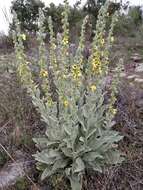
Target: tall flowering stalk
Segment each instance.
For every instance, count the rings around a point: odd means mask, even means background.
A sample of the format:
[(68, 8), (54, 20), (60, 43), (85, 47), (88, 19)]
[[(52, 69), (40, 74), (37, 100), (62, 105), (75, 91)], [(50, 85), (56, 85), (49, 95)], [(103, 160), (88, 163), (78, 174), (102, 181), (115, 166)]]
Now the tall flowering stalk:
[(62, 51), (63, 63), (66, 64), (66, 67), (69, 67), (69, 39), (70, 41), (69, 36), (69, 24), (68, 20), (69, 10), (69, 5), (68, 0), (64, 0), (65, 5), (64, 10), (62, 14), (63, 18), (62, 19), (62, 25), (63, 23), (62, 27), (63, 31), (62, 36), (62, 43), (61, 41)]
[(14, 16), (14, 20), (16, 29), (17, 30), (13, 31), (13, 39), (15, 46), (14, 45), (15, 51), (15, 52), (17, 63), (18, 70), (16, 71), (18, 71), (18, 75), (20, 78), (23, 84), (27, 87), (31, 88), (32, 82), (33, 82), (31, 78), (31, 72), (28, 65), (30, 63), (27, 60), (24, 50), (23, 40), (24, 42), (26, 39), (26, 35), (23, 33), (21, 33), (20, 24), (17, 18), (17, 16), (15, 12), (13, 14)]
[(84, 69), (84, 56), (83, 54), (85, 46), (85, 35), (86, 27), (88, 20), (89, 17), (87, 15), (83, 21), (83, 24), (82, 25), (80, 37), (79, 42), (78, 48), (77, 48), (73, 62), (74, 64), (72, 66), (72, 70), (73, 78), (78, 81), (78, 79), (79, 81), (81, 76), (82, 78), (82, 73)]
[(102, 60), (102, 52), (104, 51), (105, 41), (105, 35), (106, 23), (106, 19), (108, 8), (108, 3), (105, 3), (105, 6), (102, 6), (99, 12), (98, 19), (96, 26), (96, 30), (94, 39), (93, 40), (92, 49), (92, 53), (90, 59), (91, 65), (91, 69), (93, 73), (97, 75), (101, 75), (102, 73), (102, 69), (103, 65)]
[(48, 20), (49, 27), (50, 33), (50, 46), (49, 50), (50, 56), (50, 63), (52, 67), (56, 70), (58, 66), (56, 52), (57, 48), (56, 39), (54, 35), (53, 26), (53, 24), (51, 16), (50, 16)]
[[(113, 106), (116, 100), (115, 96), (117, 92), (118, 78), (117, 76), (114, 77), (111, 87), (111, 96), (107, 104), (105, 104), (105, 94), (106, 92), (103, 85), (103, 81), (108, 73), (108, 69), (110, 48), (113, 37), (114, 17), (112, 20), (111, 26), (106, 36), (106, 18), (108, 14), (108, 2), (100, 9), (95, 36), (93, 40), (91, 55), (88, 60), (84, 60), (83, 52), (85, 45), (85, 37), (86, 25), (88, 21), (88, 17), (85, 18), (81, 29), (81, 34), (78, 47), (74, 56), (69, 53), (70, 42), (69, 41), (69, 27), (68, 18), (69, 8), (67, 0), (65, 0), (65, 8), (63, 14), (63, 32), (60, 39), (56, 39), (54, 34), (52, 20), (49, 16), (50, 41), (49, 50), (49, 62), (46, 63), (45, 51), (43, 41), (42, 33), (44, 32), (43, 27), (43, 19), (43, 13), (40, 13), (39, 25), (40, 29), (40, 34), (38, 38), (40, 42), (39, 46), (40, 56), (39, 61), (40, 69), (40, 77), (42, 81), (42, 84), (46, 86), (44, 97), (40, 95), (40, 90), (39, 86), (35, 85), (32, 74), (29, 67), (22, 61), (19, 66), (21, 80), (27, 87), (32, 97), (33, 103), (41, 115), (42, 120), (46, 123), (47, 127), (45, 137), (33, 139), (35, 142), (39, 150), (34, 156), (35, 158), (44, 168), (41, 178), (44, 179), (49, 176), (53, 175), (57, 173), (64, 175), (69, 179), (73, 190), (81, 190), (82, 186), (83, 174), (90, 169), (97, 171), (102, 172), (105, 167), (122, 162), (123, 158), (121, 154), (114, 145), (123, 138), (119, 133), (113, 130), (111, 126), (115, 113)], [(57, 92), (56, 100), (53, 100), (52, 96), (53, 90)], [(16, 55), (20, 45), (21, 41), (16, 44)], [(26, 65), (26, 73), (21, 68), (22, 64)], [(22, 80), (28, 76), (29, 73), (30, 80)], [(53, 84), (54, 89), (51, 89), (51, 84)]]
[[(50, 106), (52, 102), (50, 92), (49, 94), (50, 88), (50, 84), (48, 79), (50, 74), (49, 72), (48, 65), (47, 63), (48, 59), (46, 55), (47, 51), (46, 49), (44, 39), (45, 41), (45, 35), (46, 33), (44, 23), (45, 19), (44, 14), (41, 8), (40, 7), (39, 12), (38, 27), (39, 29), (37, 33), (37, 38), (39, 45), (39, 57), (38, 61), (39, 71), (39, 77), (41, 80), (39, 84), (38, 85), (40, 89), (40, 92), (41, 90), (43, 94), (44, 92), (43, 101), (45, 102)], [(49, 57), (51, 62), (51, 52), (53, 47), (51, 47), (50, 50), (50, 55)], [(51, 38), (53, 37), (51, 33)], [(49, 26), (50, 28), (50, 23)]]
[(39, 30), (37, 35), (37, 39), (39, 43), (39, 65), (41, 74), (42, 76), (42, 72), (46, 69), (47, 69), (47, 68), (46, 61), (47, 63), (46, 56), (45, 45), (44, 40), (45, 36), (44, 35), (45, 33), (44, 20), (45, 19), (44, 14), (41, 8), (40, 7), (39, 12), (38, 26)]

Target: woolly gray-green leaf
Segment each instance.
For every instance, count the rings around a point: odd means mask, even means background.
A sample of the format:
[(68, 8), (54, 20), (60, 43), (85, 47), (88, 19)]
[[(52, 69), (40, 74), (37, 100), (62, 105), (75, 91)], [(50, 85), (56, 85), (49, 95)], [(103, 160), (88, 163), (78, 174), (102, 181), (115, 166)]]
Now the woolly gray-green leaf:
[(100, 153), (96, 152), (87, 152), (89, 153), (85, 153), (83, 157), (83, 161), (84, 160), (87, 162), (91, 162), (96, 160), (96, 158), (101, 159), (103, 159), (103, 157)]
[(69, 177), (72, 189), (73, 190), (81, 190), (82, 189), (82, 185), (80, 177), (77, 175), (71, 175), (73, 176)]
[(48, 177), (54, 174), (55, 173), (54, 169), (53, 171), (51, 166), (47, 168), (43, 171), (43, 172), (41, 176), (41, 180), (43, 180)]
[(59, 151), (52, 149), (48, 150), (44, 150), (34, 155), (33, 155), (37, 161), (50, 165), (54, 163), (54, 160), (58, 158), (58, 159), (61, 158), (61, 155)]
[(79, 157), (75, 160), (75, 164), (73, 166), (73, 173), (79, 173), (84, 171), (85, 167), (84, 163), (80, 157)]
[(42, 148), (42, 149), (47, 147), (47, 138), (33, 138), (33, 140), (36, 144), (38, 148)]
[(56, 171), (56, 170), (65, 168), (66, 167), (68, 163), (68, 159), (64, 159), (62, 158), (60, 159), (55, 161), (55, 164), (54, 162), (52, 170)]

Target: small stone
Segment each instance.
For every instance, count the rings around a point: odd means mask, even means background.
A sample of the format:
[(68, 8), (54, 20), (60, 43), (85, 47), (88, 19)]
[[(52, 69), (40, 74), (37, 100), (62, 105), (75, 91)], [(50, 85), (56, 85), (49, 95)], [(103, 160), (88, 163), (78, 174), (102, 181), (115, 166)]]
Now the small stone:
[(129, 81), (133, 81), (137, 76), (138, 78), (138, 75), (131, 75), (127, 76), (127, 78)]
[(143, 107), (143, 100), (138, 100), (137, 102), (136, 100), (136, 105), (139, 107)]
[(134, 81), (130, 82), (129, 83), (130, 87), (134, 88), (135, 86), (136, 85), (132, 82)]
[(136, 67), (135, 72), (139, 73), (143, 72), (143, 63), (141, 63)]
[(136, 78), (134, 81), (136, 85), (140, 88), (143, 88), (143, 79), (141, 78)]
[(142, 59), (142, 57), (138, 54), (137, 53), (135, 54), (132, 56), (131, 55), (131, 60), (133, 60), (135, 62), (140, 62)]
[(139, 84), (143, 83), (143, 79), (141, 78), (137, 78), (134, 80), (136, 83), (141, 83)]
[(120, 72), (120, 76), (121, 78), (125, 78), (126, 77), (126, 73), (122, 72), (121, 74)]

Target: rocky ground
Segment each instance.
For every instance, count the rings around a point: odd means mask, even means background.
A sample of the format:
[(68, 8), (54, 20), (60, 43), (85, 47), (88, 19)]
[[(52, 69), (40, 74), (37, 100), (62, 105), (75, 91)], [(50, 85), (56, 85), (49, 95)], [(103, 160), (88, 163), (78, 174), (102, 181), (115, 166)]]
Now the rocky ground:
[[(24, 89), (19, 84), (14, 74), (15, 64), (13, 53), (8, 55), (0, 55), (0, 130), (0, 189), (7, 190), (5, 189), (14, 190), (45, 190), (54, 189), (58, 190), (67, 189), (66, 184), (64, 185), (63, 181), (57, 180), (59, 178), (55, 176), (54, 183), (55, 186), (52, 189), (52, 183), (53, 179), (47, 182), (41, 183), (39, 179), (39, 174), (35, 168), (35, 163), (31, 155), (36, 151), (32, 139), (33, 136), (37, 136), (44, 132), (44, 124), (40, 122), (40, 118), (33, 107), (30, 100), (27, 96)], [(141, 54), (135, 52), (130, 56), (128, 64), (125, 64), (124, 68), (121, 74), (121, 87), (120, 85), (117, 105), (118, 113), (116, 117), (116, 130), (119, 130), (124, 137), (123, 141), (119, 145), (120, 148), (126, 156), (126, 161), (121, 165), (111, 168), (103, 174), (93, 173), (89, 173), (85, 176), (84, 185), (85, 190), (143, 190), (143, 132), (143, 60)]]

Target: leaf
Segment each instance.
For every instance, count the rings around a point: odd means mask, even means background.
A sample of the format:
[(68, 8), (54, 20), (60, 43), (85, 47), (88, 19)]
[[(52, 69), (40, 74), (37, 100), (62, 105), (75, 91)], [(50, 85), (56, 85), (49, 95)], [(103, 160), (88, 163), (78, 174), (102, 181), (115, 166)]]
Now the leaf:
[(84, 153), (89, 151), (92, 149), (88, 149), (82, 142), (82, 144), (78, 143), (77, 145), (76, 143), (76, 151), (73, 151), (73, 158), (82, 157)]
[(66, 166), (68, 162), (68, 160), (60, 159), (58, 160), (56, 160), (54, 164), (53, 163), (53, 167), (52, 165), (47, 167), (42, 174), (41, 179), (44, 180), (45, 178), (54, 174), (58, 171), (56, 170), (63, 169), (65, 166), (66, 168)]
[(65, 156), (72, 158), (73, 156), (72, 151), (73, 150), (66, 147), (61, 147), (61, 149)]
[(89, 116), (90, 110), (89, 109), (89, 105), (87, 104), (85, 104), (82, 109), (83, 114), (85, 118), (88, 118)]
[(106, 131), (105, 131), (100, 138), (96, 139), (96, 141), (95, 145), (92, 146), (94, 150), (100, 149), (102, 151), (107, 151), (109, 147), (110, 148), (111, 148), (113, 143), (116, 142), (120, 141), (123, 137), (118, 134), (120, 133), (113, 131), (108, 131), (110, 130)]
[(60, 160), (56, 160), (53, 166), (52, 170), (56, 170), (55, 171), (59, 169), (62, 169), (66, 167), (68, 163), (68, 159), (58, 159)]
[(58, 145), (61, 143), (58, 141), (47, 141), (47, 147), (50, 148), (54, 147), (55, 149), (55, 147), (58, 148)]
[(47, 143), (48, 139), (46, 138), (33, 138), (33, 140), (36, 144), (38, 148), (46, 148), (47, 147)]
[(105, 159), (107, 163), (111, 164), (115, 164), (122, 163), (124, 160), (124, 158), (121, 153), (117, 150), (112, 150), (108, 151), (105, 155)]
[(84, 143), (85, 140), (84, 137), (81, 136), (79, 139), (80, 141)]
[(84, 160), (87, 162), (91, 162), (96, 160), (96, 158), (103, 159), (103, 157), (100, 153), (96, 152), (87, 152), (89, 153), (85, 153), (83, 157), (83, 161)]
[(65, 123), (67, 124), (63, 125), (64, 131), (70, 136), (72, 132), (72, 128), (71, 124)]
[(87, 130), (85, 125), (84, 116), (82, 114), (82, 109), (79, 109), (77, 113), (79, 123), (80, 123), (82, 127), (84, 132), (88, 131)]
[(73, 127), (72, 133), (70, 138), (72, 143), (72, 147), (73, 149), (76, 142), (77, 136), (78, 138), (79, 132), (78, 125), (77, 125)]
[(33, 155), (37, 161), (50, 165), (54, 163), (55, 159), (57, 159), (61, 158), (61, 156), (60, 152), (56, 150), (51, 149), (49, 150), (44, 150), (34, 155)]
[(48, 127), (46, 131), (46, 135), (50, 141), (61, 141), (62, 138), (63, 140), (64, 135), (63, 130), (60, 125), (57, 124), (59, 123), (52, 121), (52, 123), (53, 125)]
[(96, 133), (97, 129), (95, 126), (92, 131), (88, 134), (87, 139), (87, 140)]
[(85, 167), (84, 163), (80, 157), (76, 159), (75, 164), (73, 164), (73, 173), (79, 173), (84, 171)]
[(81, 190), (82, 188), (82, 183), (80, 177), (77, 175), (73, 175), (70, 177), (69, 178), (71, 184), (72, 190)]
[(95, 162), (97, 163), (91, 162), (89, 162), (89, 164), (94, 171), (98, 171), (98, 172), (102, 173), (103, 171), (101, 163)]
[(56, 128), (58, 127), (58, 122), (56, 117), (52, 116), (53, 117), (49, 116), (48, 120), (49, 118), (49, 126)]
[(43, 172), (41, 176), (41, 180), (43, 180), (48, 177), (54, 174), (55, 172), (56, 171), (52, 170), (52, 167), (47, 167), (49, 168), (46, 168)]
[(65, 173), (67, 177), (71, 176), (71, 174), (72, 168), (70, 167), (66, 168), (65, 169)]
[(72, 145), (71, 138), (70, 137), (68, 138), (69, 137), (65, 138), (64, 137), (63, 141), (66, 145), (68, 149), (72, 149), (73, 146)]

